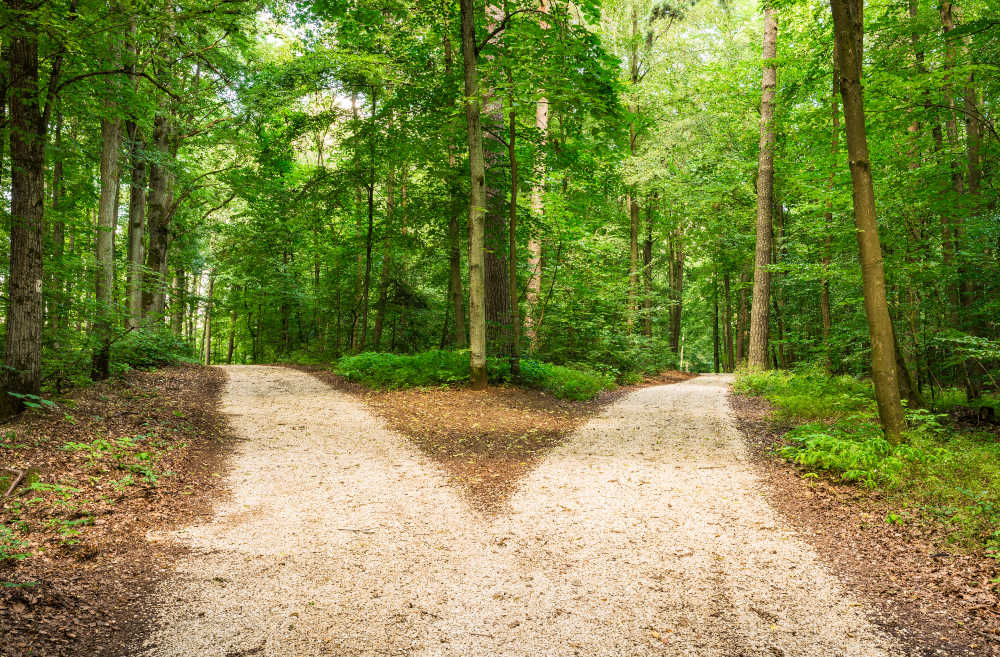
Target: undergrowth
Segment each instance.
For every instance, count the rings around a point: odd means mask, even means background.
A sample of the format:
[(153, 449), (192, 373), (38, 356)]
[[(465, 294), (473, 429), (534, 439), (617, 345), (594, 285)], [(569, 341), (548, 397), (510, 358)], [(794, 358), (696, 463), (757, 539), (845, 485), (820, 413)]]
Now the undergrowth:
[(735, 385), (737, 392), (765, 397), (774, 407), (774, 420), (794, 427), (785, 434), (786, 445), (777, 450), (782, 457), (816, 473), (823, 473), (870, 489), (884, 491), (891, 502), (904, 510), (903, 515), (893, 514), (886, 522), (904, 522), (907, 518), (941, 522), (947, 527), (950, 541), (959, 548), (982, 549), (1000, 559), (1000, 443), (994, 433), (957, 427), (945, 414), (925, 409), (914, 409), (907, 412), (908, 429), (903, 444), (892, 446), (882, 435), (870, 383), (846, 376), (832, 377), (819, 370), (792, 372), (740, 372)]
[[(373, 388), (393, 389), (461, 384), (467, 382), (470, 376), (469, 351), (432, 350), (411, 355), (369, 352), (342, 358), (335, 364), (334, 371), (349, 380), (358, 382)], [(611, 377), (594, 372), (561, 366), (530, 359), (520, 359), (520, 376), (512, 377), (508, 360), (492, 358), (487, 360), (488, 380), (493, 384), (515, 383), (542, 390), (560, 398), (572, 400), (590, 400), (603, 390), (615, 386)]]

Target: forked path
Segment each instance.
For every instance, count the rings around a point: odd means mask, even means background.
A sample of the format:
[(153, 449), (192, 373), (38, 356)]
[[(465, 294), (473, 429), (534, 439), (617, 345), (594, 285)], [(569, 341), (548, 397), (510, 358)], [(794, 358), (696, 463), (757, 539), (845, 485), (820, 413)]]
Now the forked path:
[(521, 483), (508, 512), (492, 518), (474, 514), (435, 464), (370, 414), (360, 403), (305, 374), (285, 368), (230, 367), (224, 407), (242, 438), (228, 474), (232, 495), (210, 523), (164, 535), (191, 548), (173, 580), (163, 584), (158, 601), (159, 630), (147, 639), (148, 654), (160, 657), (325, 656), (642, 656), (753, 657), (758, 656), (877, 657), (897, 654), (892, 643), (865, 619), (864, 607), (850, 597), (806, 545), (766, 505), (728, 414), (725, 376), (702, 376), (684, 383), (638, 390), (603, 411), (552, 452)]

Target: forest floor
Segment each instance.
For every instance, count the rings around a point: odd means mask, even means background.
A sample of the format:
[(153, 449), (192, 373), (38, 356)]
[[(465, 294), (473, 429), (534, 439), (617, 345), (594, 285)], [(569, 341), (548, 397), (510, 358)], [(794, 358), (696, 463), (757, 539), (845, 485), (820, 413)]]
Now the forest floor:
[(732, 394), (729, 400), (746, 439), (748, 451), (762, 479), (768, 502), (789, 521), (853, 591), (875, 607), (881, 624), (916, 655), (982, 656), (1000, 654), (1000, 595), (995, 584), (997, 562), (979, 552), (967, 554), (949, 547), (946, 527), (924, 522), (890, 523), (885, 519), (899, 510), (875, 491), (866, 491), (853, 484), (839, 484), (829, 479), (803, 476), (804, 471), (774, 454), (774, 449), (785, 444), (781, 436), (789, 429), (770, 420), (770, 405), (760, 398)]
[(227, 368), (180, 367), (128, 375), (68, 395), (56, 410), (28, 413), (2, 429), (2, 468), (22, 472), (32, 468), (54, 486), (2, 500), (3, 522), (29, 524), (32, 557), (0, 568), (0, 657), (108, 656), (313, 657), (380, 655), (523, 655), (755, 657), (999, 655), (997, 596), (982, 558), (938, 551), (939, 537), (927, 528), (884, 523), (887, 507), (854, 488), (805, 478), (770, 452), (782, 434), (756, 399), (727, 395), (730, 377), (669, 374), (587, 403), (564, 402), (538, 391), (496, 386), (481, 394), (458, 388), (374, 392), (323, 371), (243, 366)]
[[(37, 472), (38, 482), (0, 500), (0, 520), (4, 526), (29, 529), (22, 550), (32, 553), (26, 559), (0, 561), (0, 657), (97, 657), (129, 654), (127, 647), (145, 627), (145, 604), (155, 584), (167, 576), (179, 550), (178, 545), (146, 542), (146, 532), (212, 517), (212, 503), (224, 494), (222, 468), (231, 440), (218, 407), (226, 374), (219, 369), (183, 365), (152, 372), (132, 372), (58, 398), (58, 407), (45, 411), (30, 411), (0, 427), (0, 469), (11, 474)], [(10, 537), (24, 534), (0, 536), (0, 548), (11, 549)]]
[(231, 367), (222, 407), (239, 437), (226, 480), (232, 494), (209, 521), (151, 537), (183, 548), (174, 576), (158, 587), (156, 630), (145, 642), (146, 653), (157, 657), (199, 655), (238, 656), (485, 655), (695, 655), (702, 657), (842, 655), (873, 657), (905, 653), (866, 618), (874, 610), (848, 593), (815, 553), (765, 500), (727, 405), (728, 376), (703, 376), (679, 384), (641, 388), (622, 395), (577, 428), (526, 471), (500, 509), (478, 509), (455, 484), (453, 473), (351, 396), (331, 389), (314, 377), (287, 368)]

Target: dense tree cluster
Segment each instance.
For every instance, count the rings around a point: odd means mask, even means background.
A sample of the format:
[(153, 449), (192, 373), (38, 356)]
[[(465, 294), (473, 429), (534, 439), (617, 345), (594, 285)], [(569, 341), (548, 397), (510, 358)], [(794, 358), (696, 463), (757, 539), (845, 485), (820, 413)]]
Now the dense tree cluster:
[(6, 412), (47, 385), (144, 363), (186, 348), (207, 362), (329, 361), (365, 350), (413, 352), (436, 348), (470, 348), (475, 379), (488, 358), (508, 358), (515, 377), (520, 354), (605, 371), (622, 380), (669, 366), (718, 370), (815, 364), (833, 371), (874, 375), (890, 435), (900, 395), (912, 404), (941, 387), (959, 386), (974, 400), (992, 387), (1000, 358), (996, 103), (1000, 93), (1000, 27), (986, 2), (887, 1), (777, 2), (664, 0), (441, 2), (422, 0), (321, 0), (300, 3), (203, 0), (110, 2), (8, 0), (0, 11), (0, 208), (10, 257), (3, 259)]

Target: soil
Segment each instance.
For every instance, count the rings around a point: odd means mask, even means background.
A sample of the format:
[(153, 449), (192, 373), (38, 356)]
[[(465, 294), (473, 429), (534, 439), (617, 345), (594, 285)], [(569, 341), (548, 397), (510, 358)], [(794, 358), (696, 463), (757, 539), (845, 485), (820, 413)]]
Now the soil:
[(804, 471), (778, 457), (773, 450), (785, 444), (781, 436), (789, 429), (771, 422), (769, 404), (758, 398), (733, 394), (729, 397), (755, 466), (764, 482), (768, 501), (804, 536), (853, 591), (863, 596), (875, 608), (874, 619), (905, 646), (911, 656), (979, 657), (1000, 655), (1000, 595), (993, 581), (997, 574), (997, 562), (981, 553), (963, 554), (947, 548), (945, 530), (913, 520), (898, 525), (886, 522), (889, 513), (902, 512), (877, 493), (824, 478), (803, 477)]
[[(226, 376), (221, 369), (182, 365), (153, 372), (134, 372), (72, 393), (49, 412), (29, 411), (0, 428), (5, 439), (0, 449), (1, 468), (16, 471), (37, 470), (41, 482), (71, 486), (80, 490), (61, 503), (58, 493), (28, 490), (1, 500), (0, 517), (4, 524), (27, 522), (32, 556), (22, 561), (6, 561), (0, 567), (0, 657), (88, 657), (129, 655), (128, 645), (145, 626), (145, 604), (154, 585), (168, 575), (179, 548), (145, 541), (149, 528), (178, 526), (211, 515), (211, 502), (223, 493), (223, 457), (231, 442), (225, 418), (218, 412), (218, 402)], [(96, 439), (114, 440), (144, 436), (129, 452), (127, 463), (146, 463), (135, 454), (150, 453), (157, 476), (155, 484), (117, 466), (106, 457), (92, 461), (86, 451), (62, 449), (69, 442), (90, 443)], [(81, 521), (78, 535), (61, 533), (62, 521)], [(43, 498), (18, 513), (17, 508), (33, 497)], [(122, 478), (133, 475), (132, 485), (121, 485)]]
[(676, 371), (665, 371), (638, 384), (607, 391), (591, 402), (565, 401), (541, 391), (511, 386), (490, 386), (486, 391), (476, 391), (460, 386), (381, 391), (350, 382), (325, 368), (295, 367), (315, 376), (335, 389), (345, 392), (362, 401), (393, 429), (405, 435), (425, 453), (443, 465), (449, 473), (451, 482), (464, 492), (468, 502), (484, 513), (498, 513), (503, 509), (520, 480), (549, 452), (580, 426), (610, 404), (637, 389), (685, 381), (697, 375)]

